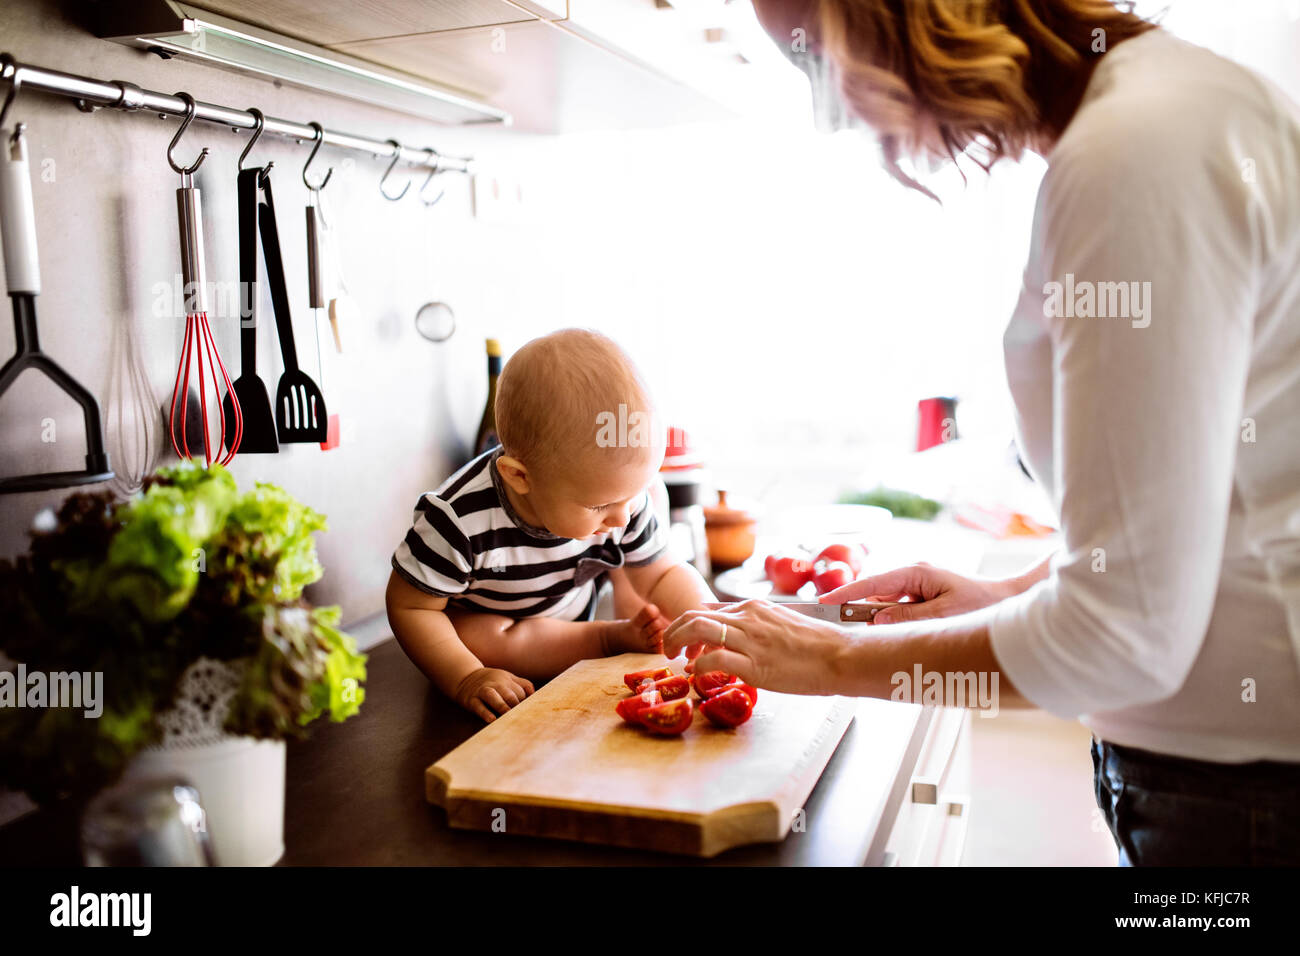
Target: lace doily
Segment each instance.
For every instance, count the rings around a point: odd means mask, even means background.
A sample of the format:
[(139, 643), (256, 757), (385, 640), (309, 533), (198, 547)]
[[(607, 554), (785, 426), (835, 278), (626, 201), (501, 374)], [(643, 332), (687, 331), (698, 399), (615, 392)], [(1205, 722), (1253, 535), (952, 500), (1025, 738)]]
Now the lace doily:
[(247, 665), (244, 660), (222, 661), (201, 657), (188, 667), (181, 677), (172, 709), (157, 714), (155, 719), (162, 731), (162, 739), (154, 748), (159, 749), (191, 748), (217, 743), (230, 737), (223, 729), (232, 699), (242, 683)]

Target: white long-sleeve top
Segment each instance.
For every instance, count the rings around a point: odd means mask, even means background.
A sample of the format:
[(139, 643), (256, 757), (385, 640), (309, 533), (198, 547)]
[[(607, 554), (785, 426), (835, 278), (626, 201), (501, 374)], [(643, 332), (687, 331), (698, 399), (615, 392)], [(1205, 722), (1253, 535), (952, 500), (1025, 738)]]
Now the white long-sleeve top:
[(1029, 700), (1062, 717), (1079, 717), (1100, 739), (1168, 754), (1219, 762), (1300, 761), (1300, 108), (1256, 74), (1157, 29), (1116, 46), (1100, 60), (1078, 111), (1055, 146), (1040, 188), (1022, 294), (1003, 341), (1023, 457), (1058, 506), (1065, 545), (1047, 579), (995, 609), (990, 627), (993, 651), (1010, 680)]

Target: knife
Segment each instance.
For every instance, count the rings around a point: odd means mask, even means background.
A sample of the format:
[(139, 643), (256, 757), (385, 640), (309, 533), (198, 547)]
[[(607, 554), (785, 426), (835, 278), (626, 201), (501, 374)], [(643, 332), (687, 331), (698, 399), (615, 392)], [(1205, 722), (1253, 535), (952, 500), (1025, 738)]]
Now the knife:
[[(780, 606), (819, 620), (835, 623), (871, 623), (877, 611), (894, 606), (900, 602), (855, 602), (840, 604), (823, 604), (815, 602), (779, 602)], [(725, 610), (740, 602), (729, 603), (706, 603), (702, 605), (706, 610)]]

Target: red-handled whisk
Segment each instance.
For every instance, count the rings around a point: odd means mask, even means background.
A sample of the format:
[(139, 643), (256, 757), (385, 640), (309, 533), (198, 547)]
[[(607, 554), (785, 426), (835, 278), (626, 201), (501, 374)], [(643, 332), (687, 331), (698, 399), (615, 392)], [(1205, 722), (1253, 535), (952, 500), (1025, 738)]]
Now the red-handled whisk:
[[(215, 462), (228, 465), (237, 452), (242, 437), (243, 417), (229, 377), (215, 344), (208, 321), (200, 193), (191, 178), (210, 150), (204, 148), (195, 163), (188, 167), (177, 165), (172, 152), (194, 116), (196, 105), (189, 93), (177, 93), (187, 104), (187, 113), (168, 149), (168, 162), (181, 177), (181, 186), (177, 191), (177, 203), (183, 288), (186, 307), (186, 326), (182, 352), (169, 411), (169, 433), (175, 453), (182, 458), (193, 458), (187, 434), (191, 368), (197, 367), (205, 465), (209, 467)], [(207, 396), (210, 383), (221, 429), (215, 443), (209, 430)], [(232, 422), (227, 422), (220, 389), (223, 384), (231, 400)], [(179, 434), (176, 425), (178, 404), (182, 406)], [(227, 442), (227, 425), (232, 429), (232, 438)]]

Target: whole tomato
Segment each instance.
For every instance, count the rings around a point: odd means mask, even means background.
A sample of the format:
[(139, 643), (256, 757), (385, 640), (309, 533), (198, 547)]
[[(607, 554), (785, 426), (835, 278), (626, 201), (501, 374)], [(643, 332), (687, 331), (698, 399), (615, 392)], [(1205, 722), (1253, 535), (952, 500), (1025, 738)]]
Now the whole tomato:
[(836, 588), (841, 587), (855, 580), (855, 576), (850, 565), (840, 561), (818, 561), (815, 566), (812, 580), (818, 594), (824, 594)]
[(813, 577), (813, 563), (803, 558), (794, 556), (781, 556), (772, 561), (768, 573), (768, 577), (776, 591), (788, 594), (794, 594)]
[(851, 545), (843, 543), (834, 543), (824, 548), (814, 559), (814, 565), (817, 561), (834, 562), (842, 562), (848, 564), (854, 576), (861, 574), (863, 565), (862, 560), (865, 549), (860, 545)]

